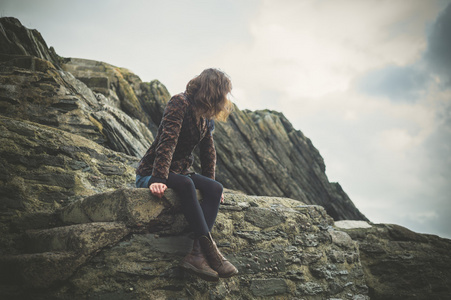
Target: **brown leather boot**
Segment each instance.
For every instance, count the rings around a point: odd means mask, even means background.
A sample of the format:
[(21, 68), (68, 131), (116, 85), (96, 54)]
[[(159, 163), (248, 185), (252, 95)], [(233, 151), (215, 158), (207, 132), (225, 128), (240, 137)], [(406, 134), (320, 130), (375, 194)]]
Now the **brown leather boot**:
[(207, 281), (219, 281), (218, 273), (212, 269), (209, 265), (205, 256), (200, 246), (199, 239), (195, 239), (193, 245), (192, 251), (183, 259), (181, 266), (188, 271), (198, 276)]
[(199, 239), (200, 245), (206, 256), (209, 264), (212, 268), (214, 270), (218, 273), (219, 277), (223, 278), (227, 278), (238, 274), (237, 268), (226, 259), (218, 249), (216, 244), (212, 238), (210, 232), (207, 236), (201, 236)]

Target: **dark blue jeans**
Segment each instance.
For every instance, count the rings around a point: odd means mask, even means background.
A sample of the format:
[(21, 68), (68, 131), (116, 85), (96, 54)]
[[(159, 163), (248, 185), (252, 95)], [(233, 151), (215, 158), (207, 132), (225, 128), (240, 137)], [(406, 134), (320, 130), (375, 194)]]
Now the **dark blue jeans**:
[[(185, 217), (194, 233), (196, 238), (209, 233), (214, 225), (217, 215), (220, 203), (221, 196), (223, 192), (223, 187), (219, 182), (198, 174), (184, 175), (169, 173), (168, 179), (166, 184), (168, 188), (173, 189), (181, 199), (181, 203), (182, 211)], [(151, 176), (144, 176), (136, 175), (136, 186), (139, 188), (147, 188)], [(202, 203), (199, 203), (197, 198), (196, 190), (198, 188), (202, 195), (203, 199)]]

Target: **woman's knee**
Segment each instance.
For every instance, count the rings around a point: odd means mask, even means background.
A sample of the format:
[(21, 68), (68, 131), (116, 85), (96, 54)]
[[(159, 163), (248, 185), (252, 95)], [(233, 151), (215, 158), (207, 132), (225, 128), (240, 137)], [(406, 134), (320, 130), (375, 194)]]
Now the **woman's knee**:
[(216, 192), (221, 195), (222, 195), (224, 189), (222, 184), (216, 181), (215, 182), (215, 192)]
[(194, 183), (197, 189), (199, 189), (203, 196), (211, 197), (216, 198), (220, 198), (223, 192), (223, 185), (220, 183), (216, 181), (201, 175), (195, 174), (192, 177)]
[(207, 191), (201, 191), (203, 192), (207, 192), (215, 198), (221, 199), (220, 198), (223, 192), (223, 185), (220, 183), (216, 181), (211, 181), (208, 186)]
[(195, 186), (193, 181), (188, 177), (183, 175), (174, 174), (174, 175), (169, 177), (170, 182), (167, 182), (171, 184), (167, 186), (177, 191), (178, 191), (182, 193), (189, 193), (193, 191), (195, 191)]

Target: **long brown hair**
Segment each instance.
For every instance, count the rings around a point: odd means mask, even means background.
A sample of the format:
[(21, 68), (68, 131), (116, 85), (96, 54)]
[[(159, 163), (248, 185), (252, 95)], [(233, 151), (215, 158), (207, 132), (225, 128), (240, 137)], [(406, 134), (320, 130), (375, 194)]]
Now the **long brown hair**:
[(205, 70), (199, 75), (189, 81), (186, 87), (186, 93), (193, 102), (195, 112), (197, 117), (203, 117), (209, 119), (216, 119), (221, 121), (225, 121), (230, 113), (232, 112), (233, 106), (232, 102), (227, 98), (232, 89), (231, 81), (228, 75), (217, 69), (210, 68)]

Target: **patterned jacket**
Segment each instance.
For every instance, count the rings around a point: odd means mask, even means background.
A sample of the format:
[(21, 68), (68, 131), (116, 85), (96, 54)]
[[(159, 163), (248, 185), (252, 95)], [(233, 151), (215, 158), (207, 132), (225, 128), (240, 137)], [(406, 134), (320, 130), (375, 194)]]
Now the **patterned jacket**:
[(172, 97), (165, 108), (161, 122), (154, 141), (141, 160), (136, 171), (137, 175), (145, 176), (152, 175), (151, 179), (149, 183), (157, 182), (166, 183), (169, 172), (186, 175), (194, 172), (190, 170), (194, 160), (192, 153), (196, 146), (199, 145), (202, 175), (215, 180), (216, 153), (212, 133), (214, 126), (214, 121), (203, 118), (196, 119), (194, 112), (192, 103), (185, 93), (180, 93)]

